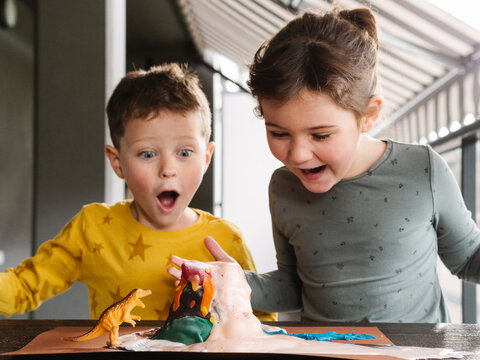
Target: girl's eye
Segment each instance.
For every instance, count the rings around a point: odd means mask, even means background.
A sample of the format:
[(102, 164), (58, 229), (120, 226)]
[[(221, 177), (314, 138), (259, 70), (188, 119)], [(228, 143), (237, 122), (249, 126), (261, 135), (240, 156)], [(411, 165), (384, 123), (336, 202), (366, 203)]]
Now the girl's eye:
[(154, 157), (155, 157), (156, 154), (152, 151), (144, 151), (140, 153), (140, 155), (141, 157), (146, 159), (150, 159)]
[(270, 135), (273, 137), (280, 138), (285, 137), (289, 134), (285, 133), (273, 131), (270, 131)]
[(179, 151), (178, 155), (182, 157), (189, 157), (193, 151), (189, 149), (183, 149)]
[(318, 140), (323, 140), (327, 139), (330, 135), (328, 134), (314, 134), (313, 137)]

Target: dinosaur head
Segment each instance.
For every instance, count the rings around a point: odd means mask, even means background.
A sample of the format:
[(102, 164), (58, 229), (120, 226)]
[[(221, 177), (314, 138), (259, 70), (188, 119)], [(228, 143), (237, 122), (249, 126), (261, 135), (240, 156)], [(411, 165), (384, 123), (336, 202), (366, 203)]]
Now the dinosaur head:
[(137, 298), (141, 298), (143, 297), (151, 294), (151, 290), (150, 289), (144, 290), (146, 289), (135, 289)]

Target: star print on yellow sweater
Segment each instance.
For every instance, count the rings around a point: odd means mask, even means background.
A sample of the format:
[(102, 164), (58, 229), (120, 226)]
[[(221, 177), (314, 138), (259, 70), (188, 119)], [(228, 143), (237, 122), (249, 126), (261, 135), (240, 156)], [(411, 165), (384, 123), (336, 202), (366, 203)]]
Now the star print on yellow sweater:
[(110, 294), (112, 298), (112, 303), (116, 303), (120, 301), (123, 297), (120, 292), (120, 288), (117, 284), (116, 292), (113, 292), (109, 291)]
[(103, 220), (102, 224), (110, 224), (110, 222), (112, 219), (107, 212), (106, 216), (105, 216), (102, 218)]
[(130, 255), (129, 259), (130, 261), (133, 257), (138, 256), (144, 261), (145, 261), (145, 251), (146, 249), (151, 247), (151, 245), (147, 245), (143, 243), (143, 238), (141, 233), (138, 239), (135, 243), (129, 242), (129, 243), (133, 248), (132, 252)]

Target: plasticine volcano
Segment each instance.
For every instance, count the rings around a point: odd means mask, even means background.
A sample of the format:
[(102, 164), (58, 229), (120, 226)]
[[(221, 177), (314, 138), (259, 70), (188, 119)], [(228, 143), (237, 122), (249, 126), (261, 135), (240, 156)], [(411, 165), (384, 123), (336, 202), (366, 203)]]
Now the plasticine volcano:
[(195, 262), (190, 263), (184, 263), (182, 266), (182, 277), (174, 295), (174, 299), (171, 305), (169, 315), (164, 325), (153, 335), (152, 339), (161, 339), (188, 344), (186, 345), (205, 341), (210, 334), (213, 324), (214, 319), (210, 312), (210, 308), (215, 290), (208, 263)]

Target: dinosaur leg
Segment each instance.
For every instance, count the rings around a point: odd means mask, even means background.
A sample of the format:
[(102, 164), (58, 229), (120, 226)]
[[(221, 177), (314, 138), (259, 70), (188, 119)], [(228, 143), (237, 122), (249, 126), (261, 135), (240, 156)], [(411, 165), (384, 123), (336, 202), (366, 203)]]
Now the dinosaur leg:
[(133, 316), (129, 316), (129, 317), (124, 319), (124, 322), (126, 322), (130, 324), (134, 327), (135, 327), (136, 323), (132, 318), (133, 318)]
[(109, 334), (110, 346), (118, 346), (119, 327), (120, 326), (113, 326)]

